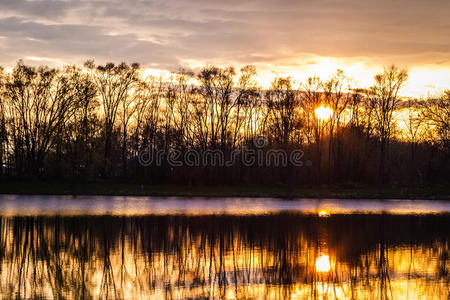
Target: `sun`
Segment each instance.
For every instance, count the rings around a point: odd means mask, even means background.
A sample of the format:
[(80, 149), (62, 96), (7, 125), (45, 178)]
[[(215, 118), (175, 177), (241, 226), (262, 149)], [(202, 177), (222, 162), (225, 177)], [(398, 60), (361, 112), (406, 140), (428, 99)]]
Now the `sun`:
[(315, 115), (320, 121), (329, 120), (333, 113), (333, 110), (330, 108), (325, 106), (319, 106), (319, 107), (315, 109)]
[(320, 217), (327, 217), (331, 214), (326, 210), (320, 210), (318, 214)]

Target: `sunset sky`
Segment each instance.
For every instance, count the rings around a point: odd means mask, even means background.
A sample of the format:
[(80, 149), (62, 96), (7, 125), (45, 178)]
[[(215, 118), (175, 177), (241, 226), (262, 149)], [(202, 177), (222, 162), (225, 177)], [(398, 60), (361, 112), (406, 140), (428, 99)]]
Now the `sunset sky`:
[(355, 80), (355, 85), (370, 86), (374, 74), (382, 70), (383, 65), (394, 63), (409, 70), (410, 79), (403, 91), (404, 96), (426, 96), (450, 87), (450, 0), (381, 0), (375, 1), (353, 0), (264, 0), (256, 1), (228, 0), (224, 1), (204, 0), (172, 0), (168, 1), (110, 0), (87, 1), (79, 0), (0, 0), (0, 64), (6, 67), (12, 67), (18, 59), (23, 58), (26, 63), (56, 65), (79, 63), (91, 58), (100, 63), (111, 61), (139, 62), (145, 67), (161, 70), (177, 71), (181, 67), (197, 70), (206, 64), (242, 66), (250, 63), (257, 67), (260, 85), (267, 86), (275, 74), (290, 75), (300, 82), (313, 74), (327, 79), (338, 67)]

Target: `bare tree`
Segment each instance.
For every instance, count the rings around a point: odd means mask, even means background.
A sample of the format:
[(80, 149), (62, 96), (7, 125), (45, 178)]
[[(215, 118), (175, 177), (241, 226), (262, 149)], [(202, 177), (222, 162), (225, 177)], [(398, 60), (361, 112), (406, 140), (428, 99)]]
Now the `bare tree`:
[(332, 165), (334, 170), (339, 170), (339, 153), (340, 149), (339, 140), (340, 128), (344, 112), (345, 112), (351, 100), (351, 94), (349, 93), (350, 87), (349, 79), (345, 76), (342, 70), (337, 70), (336, 74), (330, 79), (323, 84), (325, 103), (331, 108), (332, 112), (329, 122), (329, 126), (328, 165), (328, 173), (331, 178), (332, 174)]
[(251, 121), (248, 124), (247, 137), (248, 139), (248, 130), (253, 131), (252, 127), (255, 122), (251, 122), (255, 111), (255, 105), (259, 95), (256, 91), (257, 87), (256, 82), (254, 78), (257, 74), (254, 66), (248, 65), (240, 69), (240, 73), (235, 92), (236, 96), (233, 102), (234, 109), (233, 122), (234, 131), (232, 135), (232, 147), (235, 147), (241, 135), (241, 131), (246, 125), (246, 120)]
[(376, 120), (376, 126), (378, 137), (380, 141), (380, 161), (379, 174), (382, 183), (387, 183), (389, 180), (389, 172), (386, 164), (394, 121), (393, 114), (398, 107), (400, 102), (399, 92), (401, 88), (405, 83), (408, 77), (407, 71), (403, 69), (400, 69), (394, 65), (385, 68), (383, 73), (378, 74), (374, 77), (375, 81), (375, 85), (370, 88), (370, 100), (373, 108)]
[(296, 110), (299, 104), (299, 99), (298, 94), (292, 87), (292, 80), (290, 77), (284, 78), (277, 77), (272, 83), (272, 87), (266, 92), (266, 103), (270, 125), (269, 125), (272, 132), (272, 138), (281, 145), (286, 145), (290, 142), (295, 130), (299, 128), (298, 119), (296, 115)]
[(215, 67), (207, 67), (202, 70), (198, 76), (198, 78), (201, 84), (201, 93), (207, 104), (206, 109), (210, 133), (210, 144), (214, 147), (219, 143), (222, 148), (227, 141), (228, 135), (228, 127), (233, 106), (232, 96), (234, 81), (235, 70), (231, 67), (223, 69)]
[(404, 124), (405, 128), (404, 135), (411, 147), (411, 154), (412, 164), (415, 160), (415, 154), (417, 146), (421, 138), (422, 134), (421, 130), (424, 124), (422, 115), (420, 114), (420, 110), (419, 106), (417, 102), (413, 100), (408, 100), (405, 105), (403, 109), (404, 113), (403, 117), (401, 118)]
[(84, 66), (91, 70), (91, 75), (93, 80), (97, 86), (101, 100), (101, 105), (103, 109), (104, 117), (104, 134), (105, 138), (104, 155), (106, 167), (110, 164), (110, 160), (112, 137), (114, 128), (115, 128), (117, 116), (120, 104), (127, 100), (130, 92), (138, 80), (138, 70), (139, 66), (136, 62), (131, 65), (124, 63), (116, 65), (113, 63), (108, 63), (103, 66), (102, 65), (96, 66), (93, 61), (87, 61)]
[(17, 154), (24, 151), (28, 166), (35, 174), (41, 170), (45, 156), (53, 141), (54, 133), (70, 119), (74, 112), (76, 107), (76, 103), (75, 90), (71, 84), (70, 79), (65, 75), (54, 69), (50, 69), (47, 67), (41, 67), (37, 68), (24, 65), (20, 60), (14, 69), (6, 85), (6, 96), (14, 111), (15, 116), (13, 125), (15, 133), (14, 140)]
[(8, 134), (7, 130), (7, 126), (6, 122), (7, 114), (6, 110), (7, 108), (5, 101), (4, 93), (5, 79), (5, 75), (3, 67), (0, 67), (0, 175), (4, 175), (4, 163), (7, 157)]
[[(148, 141), (153, 142), (153, 135), (156, 130), (158, 121), (157, 118), (157, 112), (159, 108), (159, 95), (160, 83), (154, 76), (149, 76), (146, 78), (139, 81), (135, 88), (135, 93), (134, 98), (136, 110), (133, 116), (134, 130), (133, 138), (134, 142), (134, 156), (137, 157), (139, 151), (147, 145)], [(149, 130), (151, 133), (151, 138), (146, 135)], [(145, 129), (150, 126), (150, 130)]]
[(448, 151), (450, 146), (450, 90), (446, 90), (438, 97), (434, 99), (430, 99), (427, 101), (422, 103), (423, 112), (423, 116), (427, 121), (435, 130), (439, 139), (441, 145)]
[[(198, 74), (182, 70), (166, 79), (151, 76), (144, 79), (139, 65), (111, 64), (97, 66), (90, 60), (85, 67), (69, 66), (59, 69), (26, 66), (21, 61), (10, 73), (0, 69), (0, 163), (2, 167), (9, 164), (7, 176), (24, 175), (85, 179), (109, 175), (108, 171), (122, 171), (124, 175), (142, 180), (217, 182), (247, 181), (252, 182), (289, 182), (294, 186), (295, 172), (304, 174), (298, 183), (324, 183), (321, 173), (328, 162), (329, 182), (370, 182), (378, 179), (384, 183), (389, 182), (389, 174), (394, 174), (398, 181), (408, 182), (411, 174), (421, 174), (424, 182), (435, 182), (448, 173), (449, 118), (450, 91), (446, 91), (441, 96), (423, 101), (402, 101), (398, 93), (407, 79), (407, 72), (391, 65), (375, 77), (375, 85), (368, 90), (351, 89), (343, 72), (339, 71), (325, 83), (317, 77), (311, 77), (297, 90), (291, 77), (275, 78), (268, 91), (257, 86), (256, 69), (252, 66), (245, 66), (237, 73), (231, 68), (206, 67)], [(171, 167), (167, 164), (146, 169), (138, 166), (139, 153), (150, 145), (168, 151), (175, 149), (182, 151), (220, 149), (227, 155), (238, 152), (240, 146), (247, 145), (258, 134), (269, 138), (268, 148), (281, 147), (288, 150), (300, 146), (314, 163), (311, 168), (287, 169), (260, 168), (246, 169), (241, 165), (231, 168)], [(320, 106), (330, 106), (332, 113), (331, 118), (321, 118), (315, 111)], [(411, 160), (401, 159), (404, 152), (410, 153)], [(422, 138), (422, 132), (431, 134), (428, 139)], [(403, 117), (404, 127), (396, 126)], [(379, 166), (379, 177), (373, 175)], [(372, 155), (379, 150), (380, 157)], [(120, 165), (122, 170), (110, 167)], [(396, 163), (389, 168), (389, 162)]]
[(93, 157), (97, 151), (95, 140), (96, 135), (98, 135), (97, 125), (99, 122), (97, 114), (99, 103), (97, 100), (97, 90), (95, 85), (90, 76), (77, 66), (68, 66), (63, 70), (68, 76), (74, 89), (76, 106), (73, 116), (65, 125), (60, 133), (63, 137), (63, 141), (61, 141), (64, 145), (66, 153), (73, 169), (74, 176), (84, 176), (91, 175), (96, 172), (93, 171), (96, 167), (93, 160)]
[(171, 108), (174, 131), (176, 134), (177, 145), (183, 148), (188, 146), (193, 147), (194, 145), (191, 120), (192, 106), (195, 100), (195, 85), (191, 82), (194, 77), (194, 73), (181, 69), (172, 79), (170, 82), (170, 88), (173, 92), (174, 99), (171, 103)]
[(321, 120), (315, 115), (315, 110), (323, 104), (324, 100), (322, 89), (323, 85), (319, 77), (315, 76), (307, 79), (302, 85), (301, 99), (300, 103), (301, 113), (301, 118), (303, 123), (304, 135), (307, 143), (306, 144), (313, 148), (315, 164), (316, 166), (316, 182), (321, 182), (322, 154), (323, 142), (326, 128), (328, 124), (328, 120)]
[(302, 110), (302, 113), (301, 117), (303, 120), (305, 132), (305, 137), (309, 145), (316, 143), (320, 143), (323, 136), (326, 123), (319, 124), (318, 120), (315, 114), (315, 109), (322, 105), (323, 99), (323, 93), (321, 92), (322, 82), (319, 77), (310, 77), (302, 84), (302, 88), (300, 106)]

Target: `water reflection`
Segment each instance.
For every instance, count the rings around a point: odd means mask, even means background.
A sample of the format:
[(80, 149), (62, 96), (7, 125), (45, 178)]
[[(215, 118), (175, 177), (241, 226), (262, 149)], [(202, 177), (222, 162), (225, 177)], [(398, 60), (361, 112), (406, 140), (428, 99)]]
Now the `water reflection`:
[(329, 272), (331, 267), (330, 260), (329, 256), (327, 255), (321, 254), (316, 260), (316, 272)]
[(313, 215), (277, 214), (260, 216), (101, 216), (59, 216), (0, 217), (0, 298), (38, 299), (45, 298), (88, 299), (182, 299), (188, 298), (265, 299), (295, 298), (300, 299), (328, 298), (407, 299), (447, 299), (449, 291), (449, 269), (448, 248), (450, 215), (331, 215), (325, 218)]

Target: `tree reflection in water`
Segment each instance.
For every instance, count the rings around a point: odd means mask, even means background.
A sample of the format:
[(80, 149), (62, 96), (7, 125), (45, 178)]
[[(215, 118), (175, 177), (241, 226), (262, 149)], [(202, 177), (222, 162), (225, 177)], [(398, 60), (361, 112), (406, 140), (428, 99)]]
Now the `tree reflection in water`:
[(0, 246), (0, 298), (130, 299), (241, 298), (364, 298), (370, 299), (389, 298), (447, 298), (449, 287), (448, 231), (450, 220), (449, 215), (410, 216), (382, 215), (334, 215), (323, 217), (309, 215), (279, 214), (258, 216), (163, 216), (119, 217), (108, 216), (70, 217), (1, 217)]

